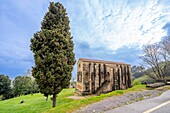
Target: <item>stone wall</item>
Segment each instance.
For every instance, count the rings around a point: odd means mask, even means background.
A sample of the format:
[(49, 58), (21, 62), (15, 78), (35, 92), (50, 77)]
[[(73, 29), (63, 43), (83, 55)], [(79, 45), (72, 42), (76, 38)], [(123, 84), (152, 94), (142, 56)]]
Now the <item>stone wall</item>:
[(130, 65), (126, 64), (107, 63), (87, 61), (79, 61), (77, 67), (77, 80), (76, 89), (79, 93), (83, 94), (87, 94), (104, 93), (109, 92), (115, 90), (127, 89), (127, 88), (131, 87), (131, 78), (132, 80), (131, 74), (131, 70)]

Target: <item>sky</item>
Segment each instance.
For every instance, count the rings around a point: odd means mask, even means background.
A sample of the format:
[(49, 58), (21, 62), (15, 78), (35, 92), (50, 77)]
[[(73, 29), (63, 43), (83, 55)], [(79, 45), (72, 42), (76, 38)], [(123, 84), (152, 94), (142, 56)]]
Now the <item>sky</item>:
[[(123, 62), (128, 63), (132, 65), (139, 65), (141, 61), (140, 62), (139, 55), (141, 54), (143, 45), (148, 44), (154, 43), (160, 41), (163, 36), (170, 36), (170, 4), (169, 0), (52, 0), (55, 2), (59, 2), (63, 4), (68, 14), (70, 20), (71, 34), (73, 37), (74, 46), (74, 50), (76, 57), (77, 62), (79, 58), (86, 58), (104, 60)], [(33, 54), (30, 50), (30, 40), (33, 36), (34, 33), (40, 30), (42, 20), (45, 14), (48, 10), (48, 7), (51, 0), (0, 0), (0, 74), (4, 74), (9, 76), (13, 78), (26, 72), (34, 66), (34, 61)], [(76, 74), (76, 64), (73, 71), (73, 78)]]

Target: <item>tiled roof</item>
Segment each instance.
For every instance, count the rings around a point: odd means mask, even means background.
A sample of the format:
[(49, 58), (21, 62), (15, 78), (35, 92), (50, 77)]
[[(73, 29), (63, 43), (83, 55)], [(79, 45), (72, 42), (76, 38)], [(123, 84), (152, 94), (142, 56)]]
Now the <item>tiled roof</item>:
[(84, 58), (79, 58), (79, 60), (86, 62), (100, 63), (109, 64), (118, 64), (122, 65), (120, 64), (125, 65), (129, 65), (131, 64), (126, 64), (122, 62), (115, 62), (111, 61), (99, 60), (90, 59)]

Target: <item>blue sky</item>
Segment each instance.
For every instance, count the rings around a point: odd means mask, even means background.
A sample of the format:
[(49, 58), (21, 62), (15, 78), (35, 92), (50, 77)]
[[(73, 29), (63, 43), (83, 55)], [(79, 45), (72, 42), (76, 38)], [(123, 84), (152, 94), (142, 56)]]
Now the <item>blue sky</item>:
[[(157, 42), (164, 36), (170, 35), (170, 4), (169, 0), (101, 0), (55, 0), (54, 2), (58, 1), (62, 3), (67, 10), (70, 21), (71, 32), (75, 46), (74, 50), (76, 55), (76, 59), (81, 57), (86, 58), (107, 60), (123, 62), (129, 63), (133, 65), (139, 65), (140, 61), (138, 57), (141, 53), (141, 49), (143, 45), (152, 43)], [(44, 14), (48, 11), (48, 7), (51, 0), (1, 0), (0, 3), (0, 70), (0, 74), (4, 74), (9, 76), (13, 78), (18, 75), (22, 75), (24, 73), (34, 65), (33, 56), (32, 52), (30, 50), (30, 40), (34, 33), (40, 30), (41, 22), (43, 19)], [(72, 75), (75, 76), (76, 70), (75, 68)]]

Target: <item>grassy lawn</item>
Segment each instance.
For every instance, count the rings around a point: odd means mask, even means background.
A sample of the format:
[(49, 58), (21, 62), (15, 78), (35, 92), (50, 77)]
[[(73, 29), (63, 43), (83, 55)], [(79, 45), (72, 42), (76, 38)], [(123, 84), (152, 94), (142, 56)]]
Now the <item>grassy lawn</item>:
[(139, 80), (141, 82), (147, 82), (148, 83), (155, 82), (155, 80), (150, 77), (146, 75), (144, 75), (136, 79)]
[[(22, 96), (7, 100), (3, 101), (0, 101), (0, 113), (42, 113), (40, 112), (47, 113), (69, 113), (79, 108), (92, 103), (99, 101), (108, 97), (122, 95), (122, 94), (134, 91), (139, 91), (147, 89), (145, 85), (137, 85), (139, 86), (135, 86), (126, 90), (119, 90), (111, 92), (106, 94), (102, 94), (99, 96), (90, 96), (90, 97), (79, 100), (75, 100), (67, 98), (69, 96), (74, 95), (75, 89), (65, 89), (58, 95), (57, 102), (57, 107), (55, 108), (51, 108), (52, 104), (50, 97), (48, 101), (44, 100), (46, 99), (42, 94), (38, 94)], [(21, 99), (22, 100), (24, 100), (24, 104), (20, 104)]]

